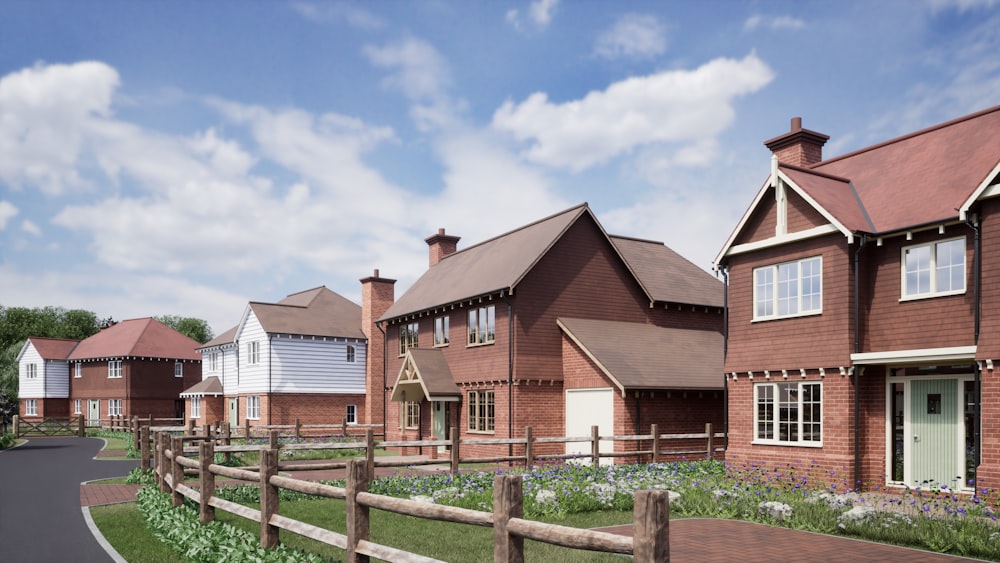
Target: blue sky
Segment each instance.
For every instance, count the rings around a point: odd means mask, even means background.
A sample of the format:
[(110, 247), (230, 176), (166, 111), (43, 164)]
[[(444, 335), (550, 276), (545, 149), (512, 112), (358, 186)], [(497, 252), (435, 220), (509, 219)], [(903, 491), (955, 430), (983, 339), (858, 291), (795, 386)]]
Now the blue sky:
[(84, 308), (118, 319), (165, 314), (204, 317), (218, 333), (237, 323), (248, 300), (275, 301), (287, 294), (323, 284), (360, 303), (359, 279), (379, 268), (383, 276), (397, 279), (397, 297), (427, 268), (426, 238), (441, 228), (461, 237), (460, 249), (587, 200), (609, 233), (661, 240), (706, 270), (768, 173), (770, 155), (761, 142), (788, 131), (790, 117), (801, 116), (805, 127), (831, 136), (823, 155), (833, 156), (1000, 103), (1000, 0), (619, 2), (597, 1), (160, 2), (8, 0), (0, 4), (0, 305)]

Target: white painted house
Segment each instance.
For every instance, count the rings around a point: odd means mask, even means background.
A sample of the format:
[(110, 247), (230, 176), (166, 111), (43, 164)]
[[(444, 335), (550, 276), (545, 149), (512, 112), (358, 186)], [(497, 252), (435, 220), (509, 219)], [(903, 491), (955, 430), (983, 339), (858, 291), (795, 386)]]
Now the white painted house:
[(188, 412), (200, 419), (199, 424), (224, 420), (232, 424), (242, 424), (248, 420), (253, 425), (303, 423), (360, 422), (365, 403), (367, 340), (361, 329), (362, 307), (322, 286), (290, 295), (277, 303), (249, 302), (239, 324), (201, 348), (205, 368), (203, 381), (181, 394), (190, 402)]
[(25, 418), (64, 417), (69, 415), (70, 368), (67, 357), (80, 341), (50, 338), (32, 337), (26, 341), (17, 357), (19, 378), (19, 415)]

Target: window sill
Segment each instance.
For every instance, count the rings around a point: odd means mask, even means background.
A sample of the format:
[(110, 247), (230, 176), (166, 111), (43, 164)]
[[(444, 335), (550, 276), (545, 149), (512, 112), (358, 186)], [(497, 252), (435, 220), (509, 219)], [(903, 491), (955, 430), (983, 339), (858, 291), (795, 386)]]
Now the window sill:
[(764, 317), (754, 317), (750, 323), (756, 323), (792, 319), (822, 315), (822, 310), (818, 311), (813, 311), (791, 315)]
[(473, 343), (467, 344), (466, 348), (471, 348), (487, 346), (493, 345), (495, 344), (495, 340), (493, 341), (486, 342), (480, 343)]
[(816, 448), (822, 448), (822, 442), (784, 442), (776, 441), (754, 440), (750, 443), (753, 445), (770, 446), (793, 447)]
[(466, 432), (469, 434), (490, 435), (494, 435), (496, 434), (495, 430), (488, 431), (480, 430), (476, 430), (468, 429)]
[(435, 348), (444, 348), (449, 347), (450, 343), (444, 343), (442, 344), (436, 344), (432, 347)]
[(922, 294), (909, 296), (903, 296), (898, 300), (901, 302), (917, 301), (942, 297), (946, 297), (959, 295), (963, 295), (967, 292), (964, 288), (963, 290), (946, 292)]

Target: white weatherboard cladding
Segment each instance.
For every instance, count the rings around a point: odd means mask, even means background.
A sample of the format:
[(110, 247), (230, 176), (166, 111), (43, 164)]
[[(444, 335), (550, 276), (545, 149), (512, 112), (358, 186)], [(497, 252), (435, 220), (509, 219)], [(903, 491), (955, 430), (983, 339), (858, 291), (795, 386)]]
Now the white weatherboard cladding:
[[(272, 342), (273, 356), (272, 388), (273, 392), (298, 393), (365, 393), (365, 344), (361, 342), (346, 342), (342, 340), (337, 341), (307, 336), (301, 337), (294, 335), (290, 337), (273, 338)], [(355, 362), (349, 364), (346, 360), (348, 344), (355, 347)]]
[[(268, 368), (270, 357), (270, 349), (267, 336), (255, 314), (251, 310), (241, 332), (238, 336), (239, 369), (240, 379), (237, 393), (266, 393), (268, 389)], [(259, 362), (254, 365), (249, 363), (248, 344), (254, 341), (259, 342)]]
[(63, 361), (49, 361), (44, 363), (44, 375), (41, 376), (45, 378), (45, 398), (69, 398), (69, 372), (70, 368), (68, 363)]
[[(22, 398), (43, 398), (44, 388), (44, 361), (39, 354), (33, 345), (29, 343), (18, 364), (19, 376), (19, 396)], [(36, 367), (37, 378), (27, 379), (27, 366), (33, 363)]]
[[(238, 347), (229, 346), (225, 348), (215, 348), (203, 351), (202, 358), (202, 379), (204, 380), (210, 377), (217, 377), (222, 384), (224, 392), (228, 394), (232, 394), (237, 392), (239, 351)], [(216, 370), (211, 369), (211, 354), (217, 354)]]

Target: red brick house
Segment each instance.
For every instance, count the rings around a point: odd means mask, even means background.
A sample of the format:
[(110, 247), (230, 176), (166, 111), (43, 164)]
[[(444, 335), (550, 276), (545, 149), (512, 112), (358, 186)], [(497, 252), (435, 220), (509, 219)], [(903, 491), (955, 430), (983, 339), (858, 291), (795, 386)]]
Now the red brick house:
[(339, 423), (345, 420), (350, 424), (366, 422), (366, 370), (369, 364), (366, 333), (362, 329), (363, 308), (323, 286), (288, 295), (277, 303), (251, 302), (245, 307), (240, 324), (198, 348), (204, 363), (204, 378), (181, 393), (187, 404), (188, 417), (198, 424), (226, 421), (233, 425), (265, 425), (292, 424), (297, 420), (304, 424)]
[(19, 414), (22, 418), (65, 417), (69, 416), (69, 370), (67, 357), (80, 341), (75, 340), (35, 337), (30, 337), (23, 346), (17, 357), (19, 373)]
[(117, 416), (180, 418), (184, 417), (184, 405), (178, 394), (201, 379), (201, 358), (197, 351), (199, 343), (152, 318), (141, 318), (122, 321), (107, 327), (76, 345), (66, 358), (69, 365), (69, 414), (82, 414), (90, 421)]
[(1000, 318), (991, 314), (1000, 297), (1000, 191), (1000, 106), (823, 161), (822, 148), (828, 136), (802, 128), (800, 118), (793, 119), (791, 131), (764, 143), (773, 153), (770, 174), (715, 261), (728, 278), (728, 334), (726, 362), (729, 422), (727, 460), (736, 463), (811, 466), (861, 487), (888, 486), (1000, 487), (1000, 373), (994, 373), (994, 361), (1000, 357)]
[[(602, 435), (631, 435), (649, 432), (649, 424), (659, 424), (662, 432), (703, 432), (706, 422), (723, 423), (722, 378), (715, 369), (722, 369), (723, 288), (721, 282), (657, 242), (608, 235), (585, 203), (502, 235), (458, 251), (459, 238), (441, 231), (428, 238), (430, 268), (379, 319), (379, 329), (385, 332), (387, 361), (384, 380), (371, 383), (370, 388), (387, 388), (385, 408), (388, 439), (427, 439), (446, 436), (448, 427), (458, 426), (462, 438), (521, 437), (529, 425), (537, 436), (589, 436), (591, 425), (598, 425)], [(470, 456), (506, 454), (507, 446), (469, 447)], [(579, 445), (569, 445), (567, 451), (580, 451)]]

